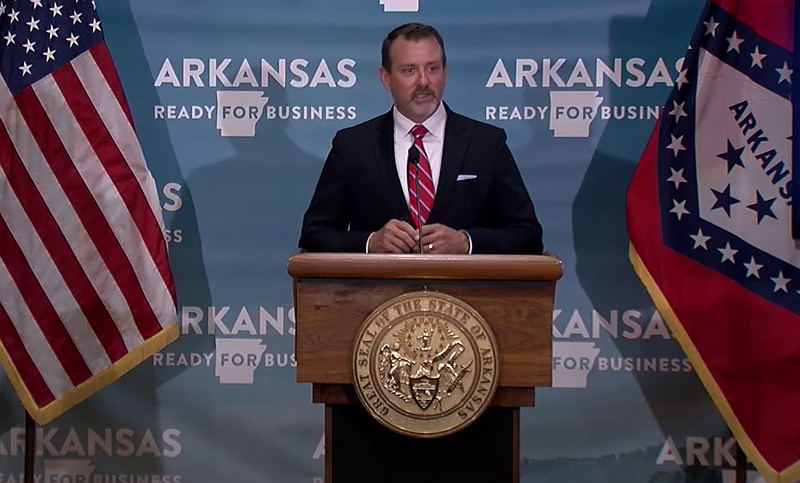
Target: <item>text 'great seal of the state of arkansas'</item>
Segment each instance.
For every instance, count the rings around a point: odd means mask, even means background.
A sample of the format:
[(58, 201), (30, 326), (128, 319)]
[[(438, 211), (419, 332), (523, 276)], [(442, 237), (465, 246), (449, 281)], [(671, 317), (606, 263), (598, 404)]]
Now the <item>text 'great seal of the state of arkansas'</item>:
[(389, 300), (374, 310), (364, 322), (356, 339), (352, 361), (356, 391), (368, 412), (385, 426), (404, 435), (424, 438), (439, 437), (457, 432), (472, 423), (486, 409), (494, 395), (498, 379), (498, 350), (492, 331), (481, 315), (466, 303), (454, 297), (436, 292), (423, 291), (405, 294)]

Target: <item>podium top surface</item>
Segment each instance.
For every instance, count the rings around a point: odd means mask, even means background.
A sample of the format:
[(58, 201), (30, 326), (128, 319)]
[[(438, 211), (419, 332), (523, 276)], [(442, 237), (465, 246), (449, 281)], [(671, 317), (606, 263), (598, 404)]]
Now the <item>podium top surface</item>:
[(563, 273), (562, 263), (558, 258), (548, 255), (452, 255), (396, 254), (337, 253), (300, 253), (290, 257), (287, 262), (287, 272), (294, 278), (396, 279), (464, 280), (497, 281), (532, 281), (553, 282), (559, 279)]

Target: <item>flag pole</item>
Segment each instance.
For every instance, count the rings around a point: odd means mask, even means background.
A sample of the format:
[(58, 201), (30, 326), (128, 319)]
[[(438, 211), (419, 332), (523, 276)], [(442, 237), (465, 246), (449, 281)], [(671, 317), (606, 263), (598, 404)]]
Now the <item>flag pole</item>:
[(26, 409), (25, 414), (26, 418), (25, 427), (25, 441), (24, 464), (24, 483), (34, 483), (34, 466), (36, 447), (36, 427), (33, 419)]
[(736, 445), (736, 454), (735, 477), (735, 483), (746, 483), (746, 471), (747, 459), (745, 454), (737, 440)]

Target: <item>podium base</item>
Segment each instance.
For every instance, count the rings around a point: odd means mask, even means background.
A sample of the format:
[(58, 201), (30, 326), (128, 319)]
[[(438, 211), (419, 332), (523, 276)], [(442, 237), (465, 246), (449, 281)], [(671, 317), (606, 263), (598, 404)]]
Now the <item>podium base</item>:
[(379, 482), (386, 483), (440, 483), (450, 481), (462, 483), (519, 483), (519, 408), (489, 407), (475, 422), (455, 434), (433, 439), (412, 438), (395, 433), (379, 423), (359, 404), (326, 404), (325, 422), (326, 438), (325, 469), (325, 483)]

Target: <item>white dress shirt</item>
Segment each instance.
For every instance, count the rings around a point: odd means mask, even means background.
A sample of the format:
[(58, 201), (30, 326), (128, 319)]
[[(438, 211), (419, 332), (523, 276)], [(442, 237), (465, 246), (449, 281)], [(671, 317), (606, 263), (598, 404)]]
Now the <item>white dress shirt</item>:
[[(426, 120), (421, 124), (429, 131), (421, 140), (430, 165), (434, 188), (437, 187), (441, 169), (445, 128), (447, 116), (443, 103), (440, 103), (439, 108)], [(416, 124), (400, 113), (395, 106), (393, 110), (394, 130), (394, 144), (395, 164), (407, 205), (409, 202), (408, 169), (407, 165), (409, 148), (413, 145), (414, 137), (410, 131)]]
[[(438, 186), (442, 163), (445, 127), (447, 116), (444, 104), (440, 102), (439, 108), (427, 119), (422, 124), (428, 131), (422, 139), (422, 143), (430, 165), (435, 191)], [(394, 106), (392, 110), (394, 129), (394, 154), (397, 173), (407, 205), (409, 204), (408, 170), (408, 150), (413, 145), (414, 137), (411, 133), (411, 129), (417, 124), (400, 113)], [(468, 240), (468, 253), (472, 254), (472, 241), (468, 233), (464, 231)], [(367, 239), (367, 252), (369, 252), (369, 242), (374, 232)], [(434, 194), (434, 206), (435, 202), (435, 192)]]

